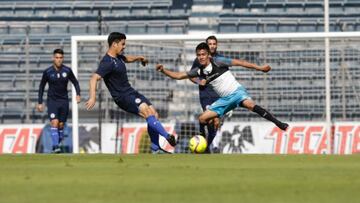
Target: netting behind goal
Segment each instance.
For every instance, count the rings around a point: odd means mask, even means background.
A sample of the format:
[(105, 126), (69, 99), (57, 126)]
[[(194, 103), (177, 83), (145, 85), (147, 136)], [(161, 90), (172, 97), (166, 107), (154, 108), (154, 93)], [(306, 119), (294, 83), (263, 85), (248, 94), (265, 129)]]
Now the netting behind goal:
[[(246, 39), (230, 39), (219, 36), (218, 51), (229, 58), (244, 59), (255, 64), (270, 64), (272, 69), (268, 74), (240, 67), (232, 67), (231, 70), (241, 84), (246, 87), (253, 100), (258, 104), (269, 110), (281, 120), (289, 122), (324, 122), (326, 117), (325, 104), (325, 57), (324, 38), (274, 38), (254, 39), (250, 37)], [(174, 71), (185, 71), (189, 70), (195, 57), (195, 46), (203, 40), (189, 38), (180, 40), (147, 40), (153, 36), (149, 36), (144, 40), (132, 40), (128, 37), (125, 54), (134, 55), (142, 55), (149, 59), (150, 63), (144, 68), (138, 63), (127, 64), (128, 77), (132, 86), (149, 99), (159, 113), (161, 122), (169, 125), (184, 141), (174, 150), (180, 152), (188, 152), (186, 139), (199, 132), (197, 118), (202, 111), (199, 101), (198, 87), (188, 80), (177, 81), (168, 78), (155, 70), (155, 63), (161, 63)], [(348, 38), (339, 37), (330, 39), (331, 97), (331, 117), (333, 121), (357, 121), (360, 117), (360, 99), (359, 95), (360, 59), (360, 37), (354, 37)], [(88, 81), (91, 75), (96, 69), (107, 48), (106, 41), (81, 41), (77, 42), (78, 50), (78, 77), (81, 83), (85, 98), (88, 98)], [(145, 123), (141, 118), (124, 112), (117, 107), (103, 83), (102, 88), (102, 123), (108, 123), (119, 126), (122, 131), (118, 132), (119, 137), (112, 137), (117, 152), (127, 152), (124, 148), (123, 126), (130, 125), (136, 123), (141, 124)], [(260, 116), (243, 108), (237, 108), (225, 121), (254, 123), (265, 121)], [(98, 123), (98, 109), (88, 112), (80, 105), (79, 110), (79, 124)], [(135, 152), (148, 152), (148, 141), (140, 140), (145, 142), (139, 148), (129, 150), (139, 150)], [(92, 131), (89, 127), (85, 131)], [(97, 133), (93, 133), (95, 138)]]

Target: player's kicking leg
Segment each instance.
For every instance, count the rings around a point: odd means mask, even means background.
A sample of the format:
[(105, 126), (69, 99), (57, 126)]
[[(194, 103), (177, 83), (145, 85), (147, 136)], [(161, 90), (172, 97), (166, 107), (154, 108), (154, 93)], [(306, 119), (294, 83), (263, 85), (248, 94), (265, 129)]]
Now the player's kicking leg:
[(275, 118), (271, 113), (264, 109), (260, 106), (255, 104), (256, 103), (252, 100), (250, 99), (246, 99), (242, 102), (242, 106), (246, 108), (251, 111), (255, 112), (256, 113), (262, 117), (272, 122), (282, 130), (284, 130), (285, 131), (288, 127), (289, 125), (286, 123), (284, 123)]
[(151, 106), (145, 103), (141, 103), (139, 106), (139, 115), (144, 118), (146, 119), (148, 126), (149, 133), (152, 143), (152, 150), (156, 150), (157, 146), (160, 150), (158, 139), (158, 135), (162, 136), (168, 141), (171, 146), (175, 146), (177, 141), (174, 135), (169, 134), (164, 128), (161, 123), (156, 117), (157, 114), (155, 109)]

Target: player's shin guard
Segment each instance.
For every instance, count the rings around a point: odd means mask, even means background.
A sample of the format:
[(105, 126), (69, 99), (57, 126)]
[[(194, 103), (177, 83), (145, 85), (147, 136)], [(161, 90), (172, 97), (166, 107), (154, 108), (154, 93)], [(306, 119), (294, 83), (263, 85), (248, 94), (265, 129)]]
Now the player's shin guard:
[(199, 131), (200, 129), (200, 134), (205, 137), (206, 137), (205, 127), (206, 125), (199, 122), (199, 129), (200, 127)]
[(207, 138), (206, 136), (207, 140), (207, 149), (205, 151), (206, 153), (210, 153), (210, 147), (216, 135), (216, 131), (217, 132), (214, 125), (212, 123), (207, 125), (208, 133)]
[(253, 109), (253, 113), (254, 112), (258, 114), (262, 117), (272, 122), (281, 129), (285, 131), (288, 126), (289, 125), (278, 120), (269, 112), (261, 107), (262, 106), (255, 105)]
[(151, 150), (154, 152), (158, 151), (160, 149), (159, 144), (159, 135), (148, 125), (147, 129), (148, 131), (149, 137), (150, 135), (151, 145)]
[(154, 115), (152, 115), (147, 118), (146, 119), (147, 122), (149, 127), (152, 128), (153, 131), (167, 139), (169, 138), (169, 134), (164, 128), (160, 122), (161, 121), (158, 121)]
[(59, 144), (59, 135), (58, 128), (52, 127), (51, 128), (51, 133), (52, 143), (53, 147), (57, 147)]

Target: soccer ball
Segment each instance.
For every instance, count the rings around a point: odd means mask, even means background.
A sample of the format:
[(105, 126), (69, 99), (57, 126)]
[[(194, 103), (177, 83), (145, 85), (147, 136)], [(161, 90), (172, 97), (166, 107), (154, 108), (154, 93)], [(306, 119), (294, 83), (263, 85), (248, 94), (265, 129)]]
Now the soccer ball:
[(189, 147), (192, 153), (202, 153), (206, 150), (207, 146), (207, 142), (205, 138), (204, 137), (200, 135), (196, 135), (191, 138), (189, 143)]

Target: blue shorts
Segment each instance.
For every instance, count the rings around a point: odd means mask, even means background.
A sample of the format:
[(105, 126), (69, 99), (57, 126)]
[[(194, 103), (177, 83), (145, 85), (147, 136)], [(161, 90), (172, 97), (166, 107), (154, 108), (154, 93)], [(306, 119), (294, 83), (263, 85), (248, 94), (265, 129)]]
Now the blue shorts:
[(251, 99), (246, 89), (242, 86), (240, 86), (235, 92), (225, 97), (222, 97), (220, 98), (212, 104), (208, 109), (217, 113), (219, 117), (223, 117), (226, 113), (232, 110), (241, 105), (242, 102), (247, 99)]
[(127, 95), (122, 97), (118, 99), (115, 99), (115, 103), (122, 109), (127, 112), (139, 115), (139, 107), (142, 103), (146, 103), (147, 105), (151, 106), (152, 104), (146, 97), (141, 94), (137, 92), (132, 92)]
[(47, 102), (48, 113), (48, 117), (50, 120), (57, 119), (61, 122), (66, 122), (67, 120), (68, 115), (69, 111), (69, 101), (67, 100), (58, 100), (48, 99)]

